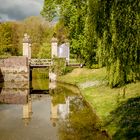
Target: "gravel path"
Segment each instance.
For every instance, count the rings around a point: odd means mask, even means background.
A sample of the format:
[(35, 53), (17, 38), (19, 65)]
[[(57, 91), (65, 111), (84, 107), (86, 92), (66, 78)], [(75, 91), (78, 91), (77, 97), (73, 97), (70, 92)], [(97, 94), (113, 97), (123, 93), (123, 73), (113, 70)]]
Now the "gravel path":
[(94, 86), (97, 86), (101, 84), (101, 81), (88, 81), (83, 83), (82, 83), (78, 86), (81, 86), (79, 87), (83, 89), (86, 88)]

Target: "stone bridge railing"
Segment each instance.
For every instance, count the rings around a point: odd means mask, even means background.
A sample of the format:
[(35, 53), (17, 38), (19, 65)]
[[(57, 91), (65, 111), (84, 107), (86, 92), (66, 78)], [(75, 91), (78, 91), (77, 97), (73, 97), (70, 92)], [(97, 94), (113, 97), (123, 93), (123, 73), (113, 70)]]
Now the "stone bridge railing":
[(30, 67), (48, 67), (52, 65), (52, 60), (50, 59), (30, 59), (29, 62)]

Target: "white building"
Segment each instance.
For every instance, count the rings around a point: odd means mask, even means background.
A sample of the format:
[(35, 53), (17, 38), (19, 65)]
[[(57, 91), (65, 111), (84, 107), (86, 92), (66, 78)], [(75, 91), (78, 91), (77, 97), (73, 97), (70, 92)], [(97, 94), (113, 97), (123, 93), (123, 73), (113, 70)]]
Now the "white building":
[(66, 58), (67, 61), (69, 61), (69, 43), (64, 43), (58, 47), (58, 57), (61, 58)]

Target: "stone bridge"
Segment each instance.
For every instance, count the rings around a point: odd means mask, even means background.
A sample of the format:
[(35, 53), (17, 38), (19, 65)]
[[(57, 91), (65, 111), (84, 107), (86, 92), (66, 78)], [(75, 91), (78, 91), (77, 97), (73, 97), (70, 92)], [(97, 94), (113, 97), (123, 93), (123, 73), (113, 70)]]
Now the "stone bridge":
[[(69, 43), (66, 42), (58, 47), (58, 42), (56, 38), (52, 38), (51, 49), (51, 59), (35, 59), (31, 58), (31, 41), (30, 37), (26, 34), (24, 34), (23, 43), (23, 56), (14, 56), (9, 58), (1, 59), (0, 60), (0, 82), (5, 81), (28, 81), (32, 80), (32, 69), (35, 68), (42, 68), (49, 67), (53, 65), (53, 58), (64, 58), (66, 61), (66, 66), (69, 66), (78, 67), (81, 65), (78, 63), (70, 63), (69, 55)], [(51, 77), (52, 73), (52, 71), (50, 75)]]
[[(37, 93), (38, 94), (43, 93), (47, 94), (48, 92), (48, 90), (44, 90), (43, 92), (39, 90), (36, 90), (32, 89), (31, 81), (32, 79), (32, 69), (35, 68), (44, 68), (53, 66), (53, 58), (65, 58), (66, 62), (65, 64), (68, 66), (68, 65), (75, 66), (80, 66), (79, 64), (71, 63), (69, 63), (69, 48), (68, 43), (64, 43), (64, 44), (58, 47), (57, 43), (57, 39), (53, 38), (52, 40), (51, 55), (51, 59), (35, 59), (31, 58), (31, 42), (30, 37), (26, 34), (24, 35), (23, 44), (23, 56), (13, 56), (8, 58), (0, 59), (0, 102), (9, 103), (26, 104), (24, 103), (28, 102), (28, 97), (29, 93)], [(50, 71), (49, 72), (50, 80), (55, 81), (56, 79), (56, 75), (54, 72)]]

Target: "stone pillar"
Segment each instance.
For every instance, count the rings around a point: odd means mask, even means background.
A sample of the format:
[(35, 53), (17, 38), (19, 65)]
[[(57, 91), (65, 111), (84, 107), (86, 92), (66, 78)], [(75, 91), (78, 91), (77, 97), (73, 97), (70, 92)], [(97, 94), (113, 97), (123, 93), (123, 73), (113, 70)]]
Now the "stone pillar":
[(49, 74), (49, 81), (52, 82), (56, 81), (57, 77), (57, 76), (54, 72), (50, 71)]
[(24, 35), (23, 42), (23, 56), (29, 57), (27, 58), (30, 59), (31, 59), (31, 40), (29, 34), (28, 36), (26, 32)]
[(53, 37), (51, 41), (51, 58), (58, 57), (58, 47), (57, 44), (58, 46), (58, 42), (57, 38)]
[(69, 47), (70, 45), (68, 41), (65, 42), (67, 43), (65, 43), (67, 47), (67, 54), (66, 61), (69, 65), (70, 55), (70, 48)]

